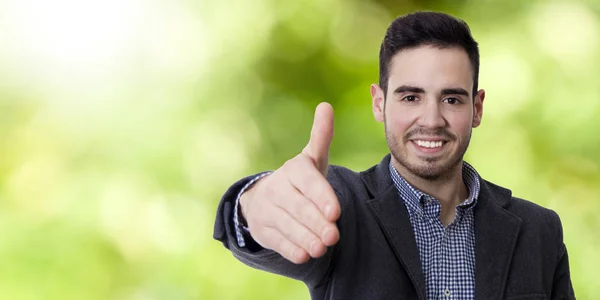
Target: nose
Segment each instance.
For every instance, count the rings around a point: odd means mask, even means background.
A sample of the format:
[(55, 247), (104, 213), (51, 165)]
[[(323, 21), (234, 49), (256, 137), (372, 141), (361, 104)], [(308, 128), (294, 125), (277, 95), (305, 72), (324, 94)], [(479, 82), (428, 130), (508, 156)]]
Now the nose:
[(442, 128), (446, 126), (446, 121), (442, 113), (442, 106), (440, 102), (435, 99), (430, 99), (422, 106), (422, 110), (420, 116), (418, 120), (418, 125), (424, 128), (435, 129)]

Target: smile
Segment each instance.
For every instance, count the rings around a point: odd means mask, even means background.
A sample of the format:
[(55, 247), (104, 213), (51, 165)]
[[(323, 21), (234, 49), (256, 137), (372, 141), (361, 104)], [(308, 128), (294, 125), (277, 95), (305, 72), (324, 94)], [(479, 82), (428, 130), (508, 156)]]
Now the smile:
[(442, 147), (445, 142), (446, 141), (432, 141), (418, 140), (414, 140), (412, 141), (418, 145), (418, 146), (426, 148), (433, 149)]

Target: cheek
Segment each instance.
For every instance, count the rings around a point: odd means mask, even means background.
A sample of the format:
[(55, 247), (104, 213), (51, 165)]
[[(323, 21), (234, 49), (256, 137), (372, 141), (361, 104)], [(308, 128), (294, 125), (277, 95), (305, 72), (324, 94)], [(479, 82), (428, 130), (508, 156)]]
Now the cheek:
[(394, 135), (400, 137), (404, 135), (408, 130), (413, 122), (411, 122), (409, 118), (404, 117), (397, 115), (388, 115), (390, 114), (386, 115), (386, 123), (388, 131)]
[(393, 128), (395, 132), (404, 132), (415, 122), (416, 118), (416, 114), (409, 109), (403, 109), (397, 105), (389, 105), (386, 108), (386, 122), (388, 123), (388, 127)]
[(471, 131), (472, 127), (472, 119), (468, 116), (461, 116), (451, 120), (449, 120), (449, 122), (453, 131), (459, 135), (463, 137), (468, 135)]

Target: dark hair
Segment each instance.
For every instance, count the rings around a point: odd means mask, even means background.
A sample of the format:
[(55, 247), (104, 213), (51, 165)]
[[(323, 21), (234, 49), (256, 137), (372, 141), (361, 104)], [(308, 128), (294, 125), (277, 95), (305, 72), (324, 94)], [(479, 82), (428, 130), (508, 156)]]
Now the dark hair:
[(392, 57), (400, 51), (426, 45), (434, 46), (440, 48), (459, 47), (465, 50), (470, 60), (473, 70), (473, 98), (477, 92), (479, 68), (479, 54), (478, 45), (471, 35), (470, 30), (466, 22), (447, 14), (436, 12), (414, 12), (395, 19), (388, 28), (380, 49), (379, 60), (380, 71), (379, 76), (379, 85), (386, 94)]

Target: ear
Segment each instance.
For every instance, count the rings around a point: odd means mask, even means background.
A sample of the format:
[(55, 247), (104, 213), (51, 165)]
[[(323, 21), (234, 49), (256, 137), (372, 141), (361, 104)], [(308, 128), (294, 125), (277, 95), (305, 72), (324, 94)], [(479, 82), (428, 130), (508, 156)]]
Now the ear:
[(473, 100), (474, 102), (474, 112), (473, 116), (472, 127), (474, 128), (478, 127), (481, 123), (482, 119), (483, 108), (483, 104), (485, 97), (485, 90), (481, 89), (480, 89), (475, 96)]
[(370, 87), (370, 92), (372, 99), (372, 108), (375, 119), (379, 122), (384, 122), (384, 110), (385, 102), (384, 93), (382, 89), (376, 84), (372, 84)]

